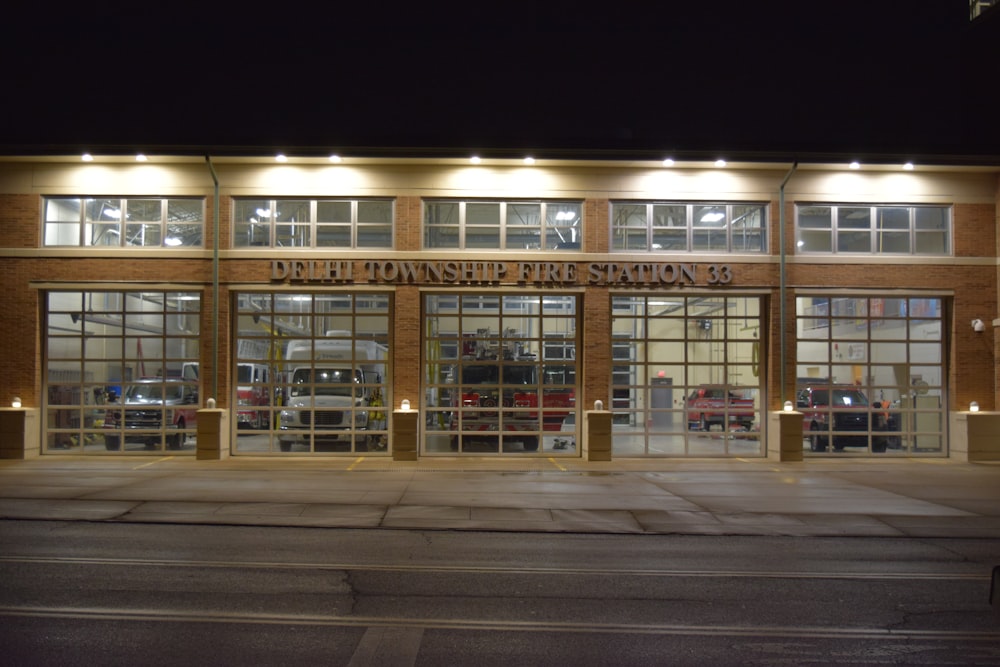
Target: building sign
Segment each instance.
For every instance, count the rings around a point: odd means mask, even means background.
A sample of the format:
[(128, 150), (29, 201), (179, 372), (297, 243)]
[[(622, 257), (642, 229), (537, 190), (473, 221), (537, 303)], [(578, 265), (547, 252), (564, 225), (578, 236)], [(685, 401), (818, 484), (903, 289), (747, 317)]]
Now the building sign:
[(356, 275), (355, 262), (339, 260), (271, 260), (271, 281), (298, 283), (350, 283), (484, 285), (517, 284), (522, 285), (604, 285), (618, 286), (655, 285), (725, 285), (733, 282), (733, 272), (728, 264), (620, 262), (540, 262), (369, 260), (357, 263), (363, 270)]

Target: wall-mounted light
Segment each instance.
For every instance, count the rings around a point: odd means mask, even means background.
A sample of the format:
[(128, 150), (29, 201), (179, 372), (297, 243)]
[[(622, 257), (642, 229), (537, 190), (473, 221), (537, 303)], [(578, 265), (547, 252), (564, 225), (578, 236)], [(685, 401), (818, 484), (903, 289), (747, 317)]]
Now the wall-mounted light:
[(974, 401), (973, 400), (970, 404), (969, 409), (970, 412), (978, 412), (979, 410), (979, 406), (978, 402)]
[(11, 403), (11, 407), (16, 408), (21, 408), (22, 406), (22, 401), (20, 397), (14, 397)]
[(411, 407), (410, 405), (410, 401), (407, 399), (403, 399), (400, 405), (400, 409), (403, 411), (410, 411)]
[(794, 405), (792, 401), (789, 400), (784, 402), (783, 408), (785, 412), (790, 412), (794, 411)]
[(972, 320), (971, 325), (975, 332), (985, 332), (985, 324), (982, 319), (977, 318)]

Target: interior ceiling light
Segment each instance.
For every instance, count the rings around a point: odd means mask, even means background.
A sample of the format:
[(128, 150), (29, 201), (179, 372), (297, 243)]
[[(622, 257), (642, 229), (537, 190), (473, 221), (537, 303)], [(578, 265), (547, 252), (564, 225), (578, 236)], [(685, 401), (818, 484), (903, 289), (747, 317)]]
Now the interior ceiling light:
[(674, 160), (671, 158), (667, 158), (662, 161), (663, 166), (667, 167), (674, 166)]
[(86, 162), (90, 162), (94, 159), (92, 155), (88, 153), (84, 153), (81, 157), (82, 161)]
[(528, 156), (524, 158), (524, 164), (528, 165), (532, 165), (536, 162), (535, 161), (533, 157)]
[(343, 160), (342, 159), (339, 155), (335, 154), (331, 154), (329, 157), (329, 161), (333, 163), (339, 163)]
[(721, 220), (725, 217), (724, 213), (716, 211), (712, 211), (704, 214), (701, 219), (702, 222), (717, 222)]
[(717, 167), (725, 167), (727, 163), (724, 159), (719, 159), (715, 161), (714, 165)]
[(281, 163), (287, 162), (287, 157), (283, 154), (277, 154), (275, 158), (277, 162), (283, 162)]
[(135, 160), (138, 162), (145, 162), (147, 161), (147, 157), (143, 154), (142, 155), (141, 153), (136, 155)]
[(849, 165), (849, 168), (855, 170), (860, 169), (860, 163), (856, 161), (852, 161)]
[(912, 171), (914, 169), (914, 165), (912, 162), (908, 162), (903, 165), (903, 169), (908, 171)]

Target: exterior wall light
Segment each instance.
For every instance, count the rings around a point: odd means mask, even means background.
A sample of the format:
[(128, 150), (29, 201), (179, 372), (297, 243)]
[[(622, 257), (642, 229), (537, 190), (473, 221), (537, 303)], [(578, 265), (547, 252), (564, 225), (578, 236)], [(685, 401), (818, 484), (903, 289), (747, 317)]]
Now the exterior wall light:
[(979, 406), (978, 402), (974, 401), (973, 400), (970, 404), (969, 409), (970, 412), (978, 412), (979, 410)]
[(411, 407), (410, 406), (410, 401), (407, 399), (403, 399), (401, 402), (400, 407), (402, 411), (410, 411)]
[(14, 408), (21, 408), (22, 406), (22, 401), (20, 397), (15, 396), (12, 401), (11, 403), (11, 407)]
[(794, 405), (792, 401), (789, 400), (784, 402), (783, 408), (785, 412), (790, 412), (794, 411)]

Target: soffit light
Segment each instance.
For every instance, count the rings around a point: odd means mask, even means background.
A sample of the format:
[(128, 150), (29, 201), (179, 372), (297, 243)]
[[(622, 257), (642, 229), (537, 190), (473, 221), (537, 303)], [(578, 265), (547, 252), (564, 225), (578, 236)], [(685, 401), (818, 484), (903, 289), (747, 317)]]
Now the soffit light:
[(857, 161), (852, 161), (849, 165), (849, 169), (855, 170), (860, 169), (861, 164)]
[(663, 166), (668, 167), (674, 166), (674, 160), (671, 158), (667, 158), (662, 161)]
[(714, 164), (716, 167), (720, 168), (725, 167), (727, 163), (724, 159), (717, 159)]
[(524, 158), (523, 162), (527, 165), (534, 165), (535, 161), (533, 157), (528, 156)]
[(470, 157), (470, 162), (473, 164), (480, 164), (481, 160), (482, 159), (478, 156), (474, 156)]
[(135, 160), (138, 162), (147, 162), (147, 157), (143, 154), (141, 153), (136, 155)]
[(903, 165), (903, 169), (908, 171), (912, 171), (914, 169), (914, 165), (912, 162), (908, 162)]
[(336, 154), (331, 154), (329, 157), (329, 161), (333, 163), (340, 163), (342, 160), (341, 156), (340, 156)]
[(287, 157), (283, 154), (278, 154), (275, 156), (275, 160), (282, 163), (287, 162)]
[(88, 153), (84, 153), (81, 157), (82, 161), (86, 162), (90, 162), (94, 159), (92, 155)]

